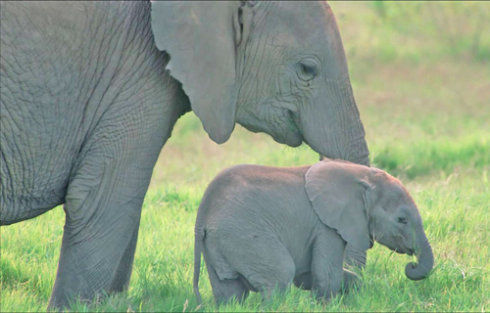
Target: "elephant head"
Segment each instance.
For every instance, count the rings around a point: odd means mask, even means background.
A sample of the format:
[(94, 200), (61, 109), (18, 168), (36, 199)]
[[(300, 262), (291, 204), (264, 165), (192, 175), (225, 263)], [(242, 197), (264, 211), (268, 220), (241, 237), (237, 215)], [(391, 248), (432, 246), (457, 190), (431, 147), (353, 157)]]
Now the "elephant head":
[(400, 181), (381, 170), (351, 163), (326, 160), (313, 165), (306, 174), (306, 191), (316, 213), (324, 224), (336, 230), (340, 235), (354, 250), (365, 251), (370, 248), (374, 240), (399, 253), (416, 254), (419, 263), (409, 263), (405, 269), (406, 276), (413, 280), (418, 280), (426, 277), (432, 269), (434, 260), (431, 248), (424, 231), (421, 218), (416, 205), (411, 197)]
[(334, 16), (329, 6), (323, 1), (314, 2), (234, 1), (227, 2), (169, 1), (153, 1), (152, 6), (152, 28), (157, 48), (170, 54), (170, 61), (167, 67), (173, 77), (180, 81), (190, 100), (192, 108), (212, 140), (220, 144), (229, 138), (236, 122), (252, 131), (268, 133), (278, 142), (297, 147), (304, 141), (320, 154), (333, 158), (339, 158), (362, 164), (369, 163), (364, 131), (352, 92), (344, 51)]

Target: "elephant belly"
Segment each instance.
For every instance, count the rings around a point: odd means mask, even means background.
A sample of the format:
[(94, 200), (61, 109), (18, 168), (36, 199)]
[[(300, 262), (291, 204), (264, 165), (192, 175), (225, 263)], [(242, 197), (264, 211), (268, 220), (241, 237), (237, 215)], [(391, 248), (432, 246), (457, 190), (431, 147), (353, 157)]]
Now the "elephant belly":
[[(19, 88), (20, 84), (10, 84), (8, 79), (2, 79), (1, 86), (1, 115), (2, 125), (0, 135), (0, 195), (2, 203), (0, 220), (2, 224), (8, 224), (34, 217), (62, 203), (63, 201), (71, 170), (76, 164), (77, 155), (83, 141), (83, 135), (78, 131), (82, 114), (73, 114), (73, 102), (65, 100), (70, 97), (70, 91), (65, 91), (52, 98), (49, 86), (41, 86), (40, 82), (32, 78), (24, 78), (24, 87), (34, 92), (27, 99)], [(66, 116), (74, 116), (76, 119), (67, 119)]]
[(42, 214), (58, 205), (62, 203), (62, 198), (41, 199), (31, 198), (33, 197), (24, 198), (4, 199), (3, 196), (1, 200), (0, 219), (0, 225), (8, 225), (19, 222), (25, 220), (30, 219)]
[[(58, 205), (63, 203), (66, 189), (69, 180), (70, 172), (76, 159), (76, 148), (69, 138), (70, 131), (59, 126), (59, 122), (36, 123), (36, 117), (32, 116), (19, 114), (22, 110), (17, 109), (16, 116), (7, 114), (2, 116), (2, 130), (0, 136), (0, 195), (1, 199), (0, 224), (10, 224), (37, 216)], [(2, 108), (2, 115), (4, 111), (16, 112), (10, 109), (10, 103), (3, 103)], [(52, 118), (61, 118), (55, 114)]]

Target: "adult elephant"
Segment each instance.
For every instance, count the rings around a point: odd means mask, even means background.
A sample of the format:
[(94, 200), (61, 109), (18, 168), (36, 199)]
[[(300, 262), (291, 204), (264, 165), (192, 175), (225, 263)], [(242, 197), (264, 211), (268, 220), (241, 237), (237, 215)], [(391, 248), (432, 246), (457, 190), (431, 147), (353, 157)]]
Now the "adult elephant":
[(269, 133), (276, 141), (297, 147), (304, 141), (321, 155), (368, 164), (368, 153), (363, 130), (350, 85), (344, 52), (334, 16), (326, 3), (261, 2), (241, 1), (225, 3), (115, 2), (70, 2), (66, 3), (1, 2), (1, 224), (7, 225), (37, 216), (63, 203), (66, 219), (57, 276), (50, 302), (50, 307), (64, 307), (72, 298), (91, 299), (99, 293), (124, 290), (129, 281), (138, 232), (141, 207), (158, 154), (180, 115), (192, 110), (198, 116), (211, 139), (220, 144), (228, 140), (236, 121), (250, 130)]

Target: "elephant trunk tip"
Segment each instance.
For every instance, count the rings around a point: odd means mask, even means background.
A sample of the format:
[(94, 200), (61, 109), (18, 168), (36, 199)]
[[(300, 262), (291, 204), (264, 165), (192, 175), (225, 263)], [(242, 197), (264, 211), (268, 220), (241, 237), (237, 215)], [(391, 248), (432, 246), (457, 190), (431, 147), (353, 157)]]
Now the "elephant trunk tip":
[(405, 275), (410, 279), (415, 281), (424, 279), (425, 278), (429, 275), (432, 269), (432, 266), (428, 265), (423, 265), (419, 263), (413, 262), (411, 262), (406, 265), (405, 270)]
[(427, 275), (429, 273), (425, 273), (419, 274), (417, 269), (418, 269), (420, 265), (418, 263), (414, 262), (411, 262), (407, 264), (405, 268), (405, 274), (409, 279), (414, 280), (419, 280), (424, 279)]
[(405, 273), (408, 278), (412, 280), (420, 280), (426, 278), (430, 273), (433, 268), (434, 264), (434, 256), (430, 245), (425, 234), (422, 229), (419, 231), (418, 246), (415, 250), (417, 253), (417, 262), (411, 262), (406, 265), (405, 269)]

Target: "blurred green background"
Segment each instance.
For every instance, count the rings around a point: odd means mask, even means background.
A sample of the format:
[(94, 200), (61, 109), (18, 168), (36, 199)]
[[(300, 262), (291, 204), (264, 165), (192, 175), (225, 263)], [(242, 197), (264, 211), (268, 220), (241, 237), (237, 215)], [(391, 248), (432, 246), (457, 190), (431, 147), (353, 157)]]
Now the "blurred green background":
[[(488, 179), (490, 161), (490, 4), (483, 2), (339, 2), (330, 3), (336, 15), (347, 55), (354, 92), (365, 128), (373, 166), (384, 169), (403, 180), (419, 206), (429, 240), (432, 244), (435, 256), (435, 268), (430, 278), (417, 282), (409, 281), (402, 272), (409, 256), (398, 255), (377, 244), (369, 251), (363, 286), (358, 290), (336, 298), (326, 305), (315, 302), (308, 293), (292, 288), (284, 295), (276, 295), (270, 302), (262, 303), (258, 295), (253, 295), (243, 305), (233, 304), (217, 308), (213, 304), (209, 283), (204, 267), (200, 287), (205, 302), (200, 311), (489, 311), (489, 262), (488, 243), (490, 190)], [(179, 120), (170, 139), (162, 151), (144, 204), (135, 263), (128, 293), (109, 298), (96, 308), (78, 304), (75, 311), (196, 311), (196, 303), (192, 293), (193, 229), (196, 211), (202, 194), (210, 180), (222, 169), (240, 163), (248, 163), (284, 166), (311, 164), (318, 160), (318, 155), (305, 145), (293, 149), (276, 143), (267, 135), (248, 132), (238, 125), (228, 143), (218, 145), (209, 140), (196, 116), (191, 112)], [(38, 218), (1, 229), (0, 288), (0, 311), (44, 311), (54, 282), (64, 219), (63, 210), (59, 207)]]

